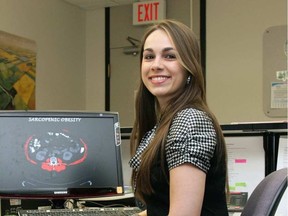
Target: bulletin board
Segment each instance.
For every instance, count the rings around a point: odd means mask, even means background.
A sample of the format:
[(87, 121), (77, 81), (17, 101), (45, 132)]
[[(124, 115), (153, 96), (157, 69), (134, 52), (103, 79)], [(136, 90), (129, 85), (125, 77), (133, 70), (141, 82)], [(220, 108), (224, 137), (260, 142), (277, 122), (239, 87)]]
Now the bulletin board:
[(264, 110), (265, 114), (269, 117), (287, 117), (287, 85), (288, 81), (287, 62), (287, 25), (282, 25), (280, 26), (273, 26), (266, 29), (263, 34), (263, 102)]

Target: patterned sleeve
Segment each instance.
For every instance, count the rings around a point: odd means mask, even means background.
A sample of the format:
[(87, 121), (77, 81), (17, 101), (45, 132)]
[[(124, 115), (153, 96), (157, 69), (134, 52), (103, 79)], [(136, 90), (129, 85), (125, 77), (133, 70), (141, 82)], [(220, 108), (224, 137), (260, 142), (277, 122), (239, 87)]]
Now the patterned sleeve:
[(192, 108), (188, 108), (183, 110), (179, 112), (173, 120), (167, 137), (166, 152), (166, 157), (169, 170), (170, 170), (184, 163), (190, 163), (196, 166), (202, 170), (207, 173), (210, 167), (210, 162), (213, 155), (216, 144), (216, 133), (211, 119), (203, 112)]

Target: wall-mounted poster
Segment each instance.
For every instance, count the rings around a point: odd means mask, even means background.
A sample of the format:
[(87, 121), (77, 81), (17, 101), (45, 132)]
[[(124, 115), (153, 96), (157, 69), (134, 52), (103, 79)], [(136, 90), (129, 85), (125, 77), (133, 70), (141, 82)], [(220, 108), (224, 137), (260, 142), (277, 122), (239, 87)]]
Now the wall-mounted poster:
[(0, 110), (35, 110), (35, 95), (36, 73), (36, 42), (31, 40), (14, 35), (1, 31), (0, 32)]

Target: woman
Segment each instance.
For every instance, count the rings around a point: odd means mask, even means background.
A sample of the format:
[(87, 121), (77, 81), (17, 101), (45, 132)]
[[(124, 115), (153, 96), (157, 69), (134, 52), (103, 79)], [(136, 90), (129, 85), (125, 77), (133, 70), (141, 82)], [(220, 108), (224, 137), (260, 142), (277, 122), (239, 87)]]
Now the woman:
[(145, 204), (146, 210), (138, 215), (159, 216), (186, 216), (207, 215), (228, 216), (226, 204), (227, 168), (225, 143), (221, 129), (216, 119), (207, 106), (203, 76), (201, 67), (200, 52), (198, 42), (191, 29), (179, 22), (171, 20), (164, 20), (148, 29), (144, 36), (141, 48), (141, 80), (136, 99), (136, 116), (131, 136), (131, 153), (132, 157), (129, 162), (132, 169), (132, 180), (136, 199)]

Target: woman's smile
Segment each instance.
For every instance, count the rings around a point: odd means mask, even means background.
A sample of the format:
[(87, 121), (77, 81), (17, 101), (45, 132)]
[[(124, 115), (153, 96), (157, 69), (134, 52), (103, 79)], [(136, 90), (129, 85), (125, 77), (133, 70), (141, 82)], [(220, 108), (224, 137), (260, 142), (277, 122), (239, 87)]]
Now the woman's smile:
[(156, 97), (160, 105), (161, 106), (165, 106), (171, 99), (179, 94), (183, 89), (186, 83), (187, 77), (187, 73), (184, 69), (180, 63), (177, 58), (178, 53), (174, 45), (168, 36), (164, 31), (160, 30), (156, 30), (150, 34), (145, 41), (141, 68), (141, 72), (142, 80), (147, 89)]
[(166, 81), (171, 77), (167, 76), (153, 76), (149, 78), (153, 84), (161, 84), (166, 82), (164, 81)]

